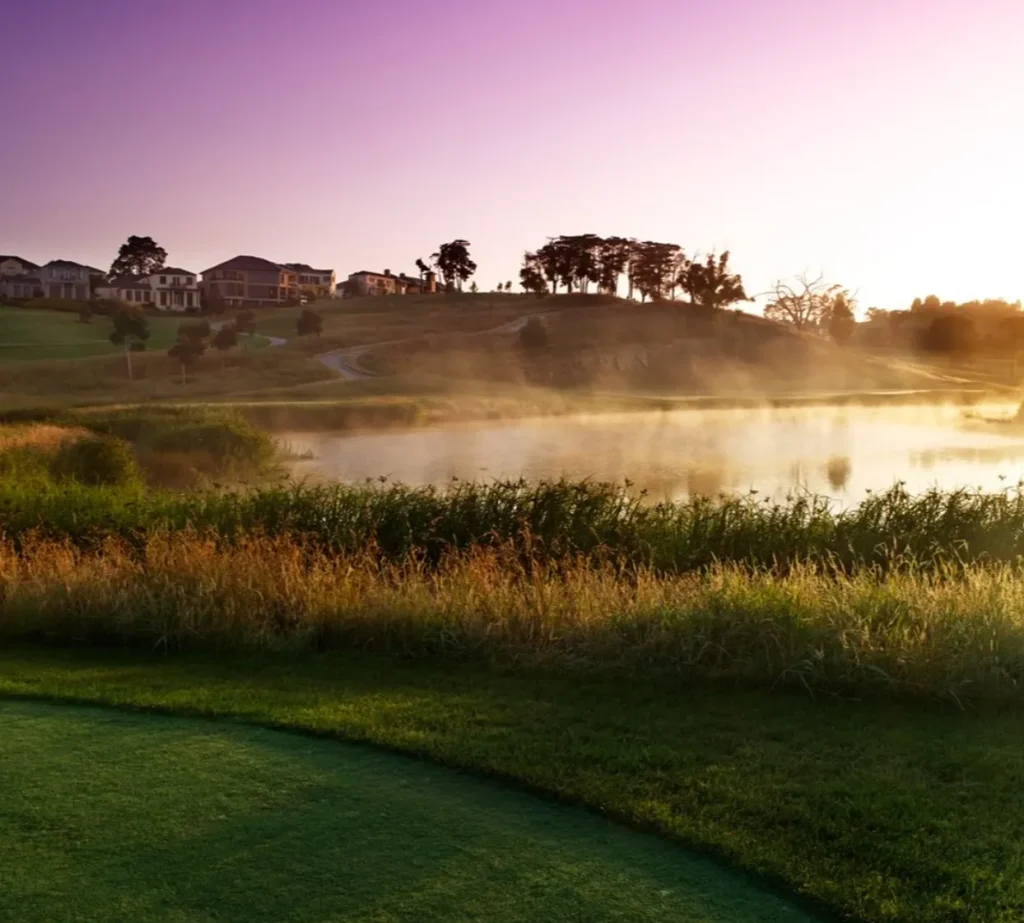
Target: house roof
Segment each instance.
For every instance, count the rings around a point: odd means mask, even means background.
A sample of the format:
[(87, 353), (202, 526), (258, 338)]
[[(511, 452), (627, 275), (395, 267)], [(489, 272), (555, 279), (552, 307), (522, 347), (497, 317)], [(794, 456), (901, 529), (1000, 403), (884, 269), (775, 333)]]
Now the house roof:
[(166, 275), (196, 275), (196, 273), (192, 271), (180, 268), (170, 267), (164, 267), (147, 274), (147, 278), (151, 276)]
[(52, 260), (45, 264), (43, 268), (50, 267), (62, 267), (82, 269), (94, 274), (103, 274), (102, 271), (89, 266), (72, 261), (60, 259)]
[(215, 270), (228, 269), (242, 271), (278, 271), (288, 268), (276, 263), (257, 257), (245, 255), (240, 255), (202, 271), (204, 275)]
[(0, 255), (0, 263), (10, 260), (16, 261), (31, 270), (36, 270), (40, 268), (37, 264), (15, 255)]
[(330, 269), (315, 269), (307, 264), (299, 263), (284, 263), (280, 265), (298, 272), (302, 272), (312, 274), (327, 275), (333, 274), (334, 270)]
[(422, 283), (422, 280), (417, 276), (407, 275), (403, 273), (398, 275), (391, 273), (376, 271), (370, 271), (362, 270), (358, 272), (350, 274), (349, 278), (364, 275), (370, 275), (396, 279), (408, 282)]

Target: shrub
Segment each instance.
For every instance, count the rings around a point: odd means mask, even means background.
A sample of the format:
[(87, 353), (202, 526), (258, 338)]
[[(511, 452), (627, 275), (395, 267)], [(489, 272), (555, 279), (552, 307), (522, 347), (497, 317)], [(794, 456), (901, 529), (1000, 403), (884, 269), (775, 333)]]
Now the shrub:
[(51, 469), (54, 477), (60, 480), (69, 480), (92, 486), (124, 486), (136, 483), (140, 480), (138, 467), (129, 445), (123, 440), (112, 437), (91, 437), (63, 444), (54, 455)]
[(180, 470), (185, 459), (184, 468), (207, 475), (255, 473), (267, 467), (273, 459), (274, 449), (272, 440), (236, 413), (193, 408), (159, 408), (84, 414), (75, 418), (92, 431), (125, 439), (136, 446), (144, 466), (157, 482), (179, 486), (185, 478), (176, 473), (165, 481), (160, 472), (171, 469)]
[(547, 328), (539, 318), (533, 317), (521, 329), (519, 335), (519, 346), (525, 352), (530, 353), (545, 352), (549, 346), (549, 340)]

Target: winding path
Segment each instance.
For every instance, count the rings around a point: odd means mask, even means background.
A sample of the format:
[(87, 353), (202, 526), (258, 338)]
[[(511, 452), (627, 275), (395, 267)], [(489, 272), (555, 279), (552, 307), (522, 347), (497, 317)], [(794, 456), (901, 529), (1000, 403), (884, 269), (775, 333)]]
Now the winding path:
[(806, 913), (741, 876), (656, 838), (636, 833), (589, 813), (431, 765), (351, 744), (244, 725), (0, 699), (3, 781), (0, 787), (0, 918), (32, 923), (207, 919), (243, 923), (289, 921), (487, 921), (493, 923), (600, 921), (735, 923), (812, 923)]
[[(351, 380), (373, 377), (373, 373), (362, 367), (359, 363), (360, 358), (371, 349), (399, 344), (415, 337), (408, 337), (398, 339), (338, 349), (321, 354), (316, 357), (321, 363), (340, 374), (344, 378)], [(546, 314), (538, 313), (524, 316), (496, 327), (476, 332), (472, 335), (517, 334), (533, 318), (544, 318)]]

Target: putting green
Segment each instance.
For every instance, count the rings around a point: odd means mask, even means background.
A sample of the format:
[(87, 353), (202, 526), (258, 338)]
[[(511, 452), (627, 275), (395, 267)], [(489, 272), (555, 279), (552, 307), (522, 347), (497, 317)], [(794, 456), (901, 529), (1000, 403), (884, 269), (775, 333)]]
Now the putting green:
[(810, 916), (745, 879), (660, 840), (622, 828), (596, 816), (427, 764), (353, 745), (248, 726), (14, 701), (0, 701), (0, 918), (25, 923), (69, 921), (354, 921), (684, 921), (692, 923), (810, 922)]

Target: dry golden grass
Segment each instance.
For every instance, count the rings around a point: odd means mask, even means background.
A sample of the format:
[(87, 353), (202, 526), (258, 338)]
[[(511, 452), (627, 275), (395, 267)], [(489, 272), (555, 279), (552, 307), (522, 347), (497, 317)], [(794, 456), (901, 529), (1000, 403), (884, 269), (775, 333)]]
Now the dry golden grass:
[(882, 581), (871, 570), (841, 577), (798, 566), (785, 575), (721, 565), (704, 572), (664, 577), (643, 568), (626, 571), (569, 561), (527, 564), (504, 548), (453, 553), (431, 568), (412, 560), (387, 563), (368, 553), (334, 555), (305, 547), (288, 536), (243, 538), (233, 545), (188, 530), (150, 535), (130, 543), (113, 539), (86, 551), (62, 541), (25, 538), (21, 550), (0, 542), (0, 637), (125, 642), (211, 648), (374, 648), (420, 656), (480, 657), (507, 663), (670, 671), (694, 677), (731, 678), (762, 684), (782, 682), (814, 688), (902, 691), (960, 698), (973, 695), (1019, 696), (1024, 663), (1024, 587), (1012, 568), (976, 566), (964, 572), (895, 572)]
[(85, 428), (70, 426), (61, 426), (44, 423), (20, 424), (0, 426), (0, 453), (27, 448), (46, 450), (55, 449), (67, 441), (80, 439), (91, 435)]

